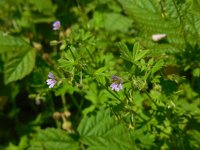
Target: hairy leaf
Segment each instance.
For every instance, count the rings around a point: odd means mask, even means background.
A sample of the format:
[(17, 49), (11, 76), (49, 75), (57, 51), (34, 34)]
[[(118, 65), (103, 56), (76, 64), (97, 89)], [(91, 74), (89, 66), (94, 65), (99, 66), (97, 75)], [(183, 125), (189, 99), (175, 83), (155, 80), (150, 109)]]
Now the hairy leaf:
[[(118, 0), (124, 9), (127, 14), (135, 21), (137, 25), (136, 28), (140, 31), (141, 35), (143, 38), (141, 42), (146, 46), (156, 49), (162, 49), (163, 54), (163, 50), (172, 51), (170, 50), (175, 50), (175, 48), (181, 49), (185, 47), (186, 42), (185, 44), (183, 33), (181, 30), (180, 22), (179, 22), (175, 7), (173, 3), (169, 1), (162, 3), (156, 0), (149, 1), (143, 0)], [(167, 35), (167, 37), (166, 41), (162, 44), (158, 44), (153, 42), (151, 38), (152, 34), (161, 34), (159, 33), (163, 33)]]
[(0, 53), (7, 52), (15, 51), (27, 48), (29, 46), (25, 41), (20, 38), (14, 37), (1, 32), (0, 33)]
[(133, 146), (131, 140), (130, 135), (128, 131), (123, 125), (118, 122), (110, 115), (110, 111), (108, 110), (100, 110), (96, 115), (96, 116), (87, 117), (87, 116), (82, 120), (78, 128), (78, 131), (81, 137), (81, 141), (85, 144), (89, 146), (89, 150), (108, 150), (112, 149), (119, 150), (126, 150), (133, 149)]
[(116, 31), (127, 32), (130, 28), (132, 24), (132, 20), (130, 19), (129, 18), (117, 13), (107, 13), (109, 14), (105, 14), (105, 18), (104, 25), (105, 23), (105, 28), (110, 31)]
[(61, 130), (57, 129), (49, 128), (45, 130), (43, 130), (37, 134), (35, 138), (31, 141), (31, 147), (27, 150), (64, 150), (68, 149), (73, 150), (78, 150), (78, 143), (71, 137), (65, 132)]
[(25, 50), (16, 52), (15, 54), (5, 62), (5, 67), (4, 80), (5, 84), (7, 84), (9, 83), (23, 78), (31, 72), (35, 64), (35, 57), (36, 53), (34, 49), (27, 49)]
[(119, 45), (118, 45), (120, 49), (121, 53), (121, 57), (126, 60), (132, 62), (133, 62), (133, 58), (130, 51), (129, 50), (125, 43), (119, 43)]

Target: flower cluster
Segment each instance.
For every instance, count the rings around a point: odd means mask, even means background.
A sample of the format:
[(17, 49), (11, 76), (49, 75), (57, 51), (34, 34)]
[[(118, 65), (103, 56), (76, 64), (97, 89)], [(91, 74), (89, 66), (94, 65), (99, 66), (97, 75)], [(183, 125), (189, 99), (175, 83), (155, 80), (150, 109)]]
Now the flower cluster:
[(54, 75), (50, 72), (49, 71), (48, 78), (50, 78), (46, 80), (47, 84), (49, 87), (49, 88), (53, 88), (57, 82), (57, 81)]
[(123, 89), (122, 80), (120, 77), (116, 76), (112, 76), (112, 80), (113, 82), (110, 86), (112, 90), (118, 92)]

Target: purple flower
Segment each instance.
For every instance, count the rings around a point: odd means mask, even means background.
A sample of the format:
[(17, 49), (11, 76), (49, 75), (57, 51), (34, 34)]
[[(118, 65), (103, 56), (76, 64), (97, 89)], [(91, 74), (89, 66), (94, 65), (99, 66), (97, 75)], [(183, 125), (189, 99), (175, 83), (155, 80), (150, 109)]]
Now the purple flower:
[(110, 86), (112, 89), (113, 90), (117, 92), (118, 92), (123, 88), (122, 83), (119, 83), (119, 84), (115, 82), (110, 85)]
[(118, 92), (123, 89), (122, 80), (122, 79), (117, 76), (112, 76), (112, 78), (113, 82), (110, 86), (112, 90)]
[(53, 25), (53, 30), (59, 30), (61, 26), (60, 20), (59, 22), (58, 20), (54, 22)]
[(49, 88), (50, 88), (54, 87), (57, 82), (57, 80), (56, 80), (54, 75), (50, 72), (49, 71), (48, 78), (50, 78), (46, 80), (47, 84), (48, 86), (49, 84)]

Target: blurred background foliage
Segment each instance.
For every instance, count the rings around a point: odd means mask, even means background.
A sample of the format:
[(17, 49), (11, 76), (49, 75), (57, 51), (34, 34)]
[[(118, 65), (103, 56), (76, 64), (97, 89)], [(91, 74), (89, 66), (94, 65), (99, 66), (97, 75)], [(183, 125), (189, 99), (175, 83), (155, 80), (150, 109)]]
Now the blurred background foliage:
[[(0, 0), (0, 149), (13, 150), (29, 149), (34, 150), (51, 150), (78, 149), (101, 150), (160, 149), (165, 150), (169, 149), (194, 150), (200, 149), (200, 53), (199, 36), (200, 38), (200, 1), (194, 0), (98, 0)], [(111, 91), (112, 75), (118, 75), (123, 81), (123, 88), (120, 92)], [(53, 73), (58, 81), (56, 85), (50, 90), (46, 84), (49, 72)], [(52, 23), (57, 20), (61, 21), (61, 28), (57, 31), (52, 30)], [(165, 37), (157, 41), (151, 39), (154, 34), (165, 34)]]

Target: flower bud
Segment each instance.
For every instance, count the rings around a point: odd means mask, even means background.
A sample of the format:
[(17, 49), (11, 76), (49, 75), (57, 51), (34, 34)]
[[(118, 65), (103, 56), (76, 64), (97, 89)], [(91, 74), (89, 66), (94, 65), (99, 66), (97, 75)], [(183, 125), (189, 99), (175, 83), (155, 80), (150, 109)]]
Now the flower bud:
[(56, 120), (58, 120), (60, 117), (61, 116), (59, 112), (54, 112), (53, 114), (53, 118)]
[(68, 121), (65, 121), (62, 125), (62, 129), (66, 130), (67, 131), (71, 131), (72, 125), (72, 123)]
[(56, 40), (52, 40), (51, 42), (50, 40), (50, 45), (53, 46), (58, 44), (60, 43)]

